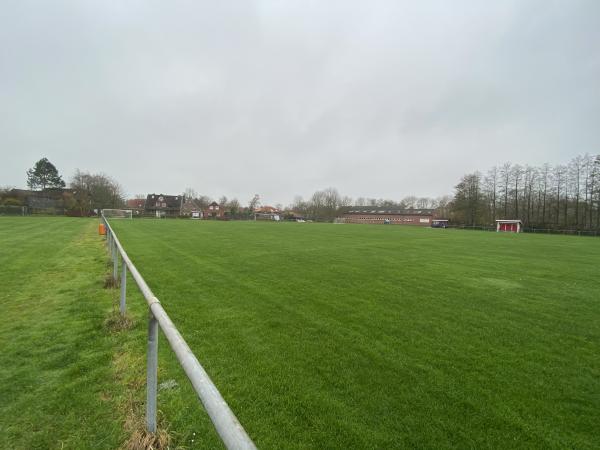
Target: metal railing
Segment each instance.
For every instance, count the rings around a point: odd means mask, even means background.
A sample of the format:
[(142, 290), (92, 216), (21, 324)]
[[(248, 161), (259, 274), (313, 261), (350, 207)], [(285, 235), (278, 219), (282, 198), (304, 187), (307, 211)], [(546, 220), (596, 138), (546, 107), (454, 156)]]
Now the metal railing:
[(116, 283), (118, 279), (119, 255), (121, 260), (120, 314), (124, 315), (126, 311), (126, 285), (127, 271), (128, 269), (147, 302), (149, 310), (147, 360), (147, 389), (146, 424), (148, 432), (156, 432), (157, 398), (158, 342), (158, 327), (160, 326), (165, 336), (209, 416), (222, 441), (228, 449), (256, 449), (255, 445), (235, 416), (204, 369), (195, 356), (145, 281), (127, 255), (107, 219), (102, 214), (101, 219), (106, 228), (106, 237), (113, 264), (113, 279)]
[[(560, 235), (585, 236), (595, 237), (600, 236), (600, 231), (596, 230), (589, 230), (557, 229), (545, 228), (523, 227), (520, 232), (527, 233), (550, 234)], [(483, 231), (496, 232), (497, 230), (496, 226), (468, 225), (448, 225), (447, 228), (468, 230)]]

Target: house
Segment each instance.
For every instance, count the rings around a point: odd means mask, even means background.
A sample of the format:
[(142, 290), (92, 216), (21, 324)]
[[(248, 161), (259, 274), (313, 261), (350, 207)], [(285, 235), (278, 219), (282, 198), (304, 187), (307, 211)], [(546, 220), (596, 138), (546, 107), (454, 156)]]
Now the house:
[(521, 220), (515, 219), (502, 219), (500, 220), (496, 220), (497, 228), (497, 232), (503, 231), (504, 232), (510, 232), (521, 233), (523, 224)]
[(137, 198), (139, 199), (130, 199), (126, 200), (126, 204), (127, 208), (128, 209), (132, 210), (133, 214), (138, 215), (143, 214), (145, 209), (145, 199), (141, 199)]
[(213, 201), (213, 202), (209, 204), (207, 208), (202, 211), (203, 217), (206, 218), (223, 218), (225, 214), (225, 213), (224, 209), (220, 207), (220, 206), (217, 202)]
[(353, 206), (337, 221), (345, 223), (389, 224), (408, 225), (424, 226), (428, 227), (432, 224), (434, 213), (434, 209), (412, 209), (370, 206), (366, 207), (362, 206)]
[(283, 218), (283, 220), (292, 221), (304, 221), (305, 217), (301, 214), (295, 211), (292, 210), (282, 211), (281, 215)]
[(254, 210), (254, 214), (255, 220), (271, 220), (280, 221), (281, 213), (279, 209), (271, 206), (262, 206)]
[(203, 218), (204, 214), (204, 208), (201, 200), (193, 198), (186, 196), (184, 196), (182, 208), (181, 215), (188, 217), (194, 218), (195, 219), (199, 219)]
[(181, 214), (184, 196), (182, 195), (149, 194), (148, 194), (146, 199), (144, 208), (145, 214), (154, 216), (159, 218), (164, 217), (175, 217)]
[(280, 210), (277, 208), (270, 206), (266, 205), (257, 208), (256, 207), (254, 211), (255, 213), (264, 214), (279, 214)]

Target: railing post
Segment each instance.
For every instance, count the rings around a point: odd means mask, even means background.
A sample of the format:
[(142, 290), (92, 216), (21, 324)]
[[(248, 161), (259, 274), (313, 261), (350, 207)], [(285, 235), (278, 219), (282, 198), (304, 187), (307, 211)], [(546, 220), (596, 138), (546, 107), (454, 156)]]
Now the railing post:
[(158, 322), (150, 309), (149, 313), (148, 332), (147, 367), (147, 394), (146, 417), (147, 431), (152, 433), (156, 432), (157, 402), (157, 380), (158, 358)]
[(113, 279), (116, 283), (118, 279), (118, 252), (116, 244), (113, 239)]
[(121, 281), (120, 279), (121, 284), (120, 289), (121, 289), (120, 296), (120, 311), (121, 315), (125, 315), (126, 311), (126, 287), (127, 269), (127, 265), (122, 257), (121, 263), (122, 261)]

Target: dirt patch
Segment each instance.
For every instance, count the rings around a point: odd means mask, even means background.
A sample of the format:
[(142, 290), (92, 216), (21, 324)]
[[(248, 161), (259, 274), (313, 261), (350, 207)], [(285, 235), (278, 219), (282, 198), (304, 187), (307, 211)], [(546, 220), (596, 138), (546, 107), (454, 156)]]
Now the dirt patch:
[(125, 425), (126, 430), (131, 433), (130, 437), (124, 444), (123, 448), (127, 450), (153, 450), (168, 449), (171, 441), (170, 435), (166, 429), (159, 427), (155, 433), (151, 433), (147, 431), (145, 422), (139, 414), (136, 414), (136, 411), (132, 409), (128, 415)]
[(118, 279), (116, 280), (113, 278), (112, 273), (108, 273), (105, 275), (104, 284), (104, 288), (110, 289), (112, 288), (116, 288), (120, 286), (120, 283)]
[(113, 333), (131, 329), (135, 326), (135, 322), (128, 314), (122, 315), (117, 309), (113, 309), (106, 318), (104, 322), (104, 326), (109, 332)]

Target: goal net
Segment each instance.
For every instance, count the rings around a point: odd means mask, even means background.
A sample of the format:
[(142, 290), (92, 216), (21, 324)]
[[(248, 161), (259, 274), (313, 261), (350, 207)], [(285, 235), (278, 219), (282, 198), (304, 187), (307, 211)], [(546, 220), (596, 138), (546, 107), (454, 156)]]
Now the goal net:
[(107, 218), (112, 219), (122, 218), (125, 219), (132, 219), (132, 210), (118, 209), (103, 209), (102, 211), (102, 215)]

